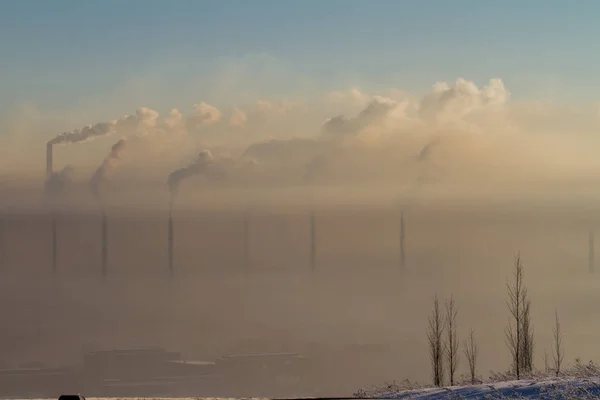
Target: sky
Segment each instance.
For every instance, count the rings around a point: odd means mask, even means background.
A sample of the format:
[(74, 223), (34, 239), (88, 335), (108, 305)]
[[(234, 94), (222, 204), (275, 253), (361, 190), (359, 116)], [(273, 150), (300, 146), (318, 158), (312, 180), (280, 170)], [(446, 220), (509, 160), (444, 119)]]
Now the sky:
[(573, 103), (582, 99), (596, 100), (597, 87), (593, 80), (600, 60), (600, 54), (594, 50), (600, 27), (596, 22), (600, 11), (600, 3), (590, 0), (569, 4), (563, 1), (545, 0), (490, 2), (463, 0), (448, 2), (429, 0), (409, 1), (381, 0), (370, 2), (351, 0), (301, 1), (180, 0), (175, 2), (157, 0), (99, 1), (55, 0), (5, 0), (0, 3), (0, 108), (6, 110), (25, 101), (43, 109), (96, 108), (109, 102), (117, 109), (131, 109), (144, 104), (160, 109), (206, 100), (217, 104), (260, 94), (264, 97), (309, 96), (316, 92), (350, 87), (396, 87), (412, 92), (425, 93), (435, 82), (463, 77), (480, 84), (493, 77), (501, 77), (515, 98), (546, 98)]
[[(0, 172), (19, 170), (43, 175), (46, 142), (65, 132), (79, 132), (61, 143), (83, 143), (79, 146), (56, 146), (56, 168), (71, 164), (84, 175), (101, 165), (115, 143), (112, 133), (125, 137), (152, 135), (127, 147), (126, 158), (149, 174), (164, 177), (168, 171), (192, 162), (201, 150), (209, 148), (215, 155), (239, 158), (240, 168), (250, 160), (240, 161), (245, 148), (255, 152), (253, 163), (276, 158), (269, 168), (278, 173), (295, 162), (298, 169), (313, 162), (320, 170), (322, 153), (342, 164), (336, 168), (355, 178), (368, 166), (371, 171), (401, 171), (404, 167), (386, 165), (382, 159), (415, 159), (422, 147), (431, 145), (444, 157), (452, 154), (461, 162), (485, 159), (481, 145), (504, 163), (533, 151), (543, 159), (542, 165), (564, 169), (585, 158), (597, 144), (595, 132), (600, 128), (600, 95), (595, 79), (600, 53), (593, 51), (600, 30), (595, 17), (600, 14), (600, 2), (582, 0), (573, 5), (551, 0), (489, 2), (465, 0), (377, 1), (335, 0), (321, 1), (231, 0), (209, 1), (110, 0), (100, 1), (60, 0), (0, 1)], [(335, 137), (368, 142), (378, 150), (361, 148), (363, 161), (325, 143), (333, 136), (321, 135), (328, 130)], [(440, 131), (502, 133), (501, 136), (444, 139), (439, 151)], [(81, 131), (88, 123), (97, 127), (87, 131), (95, 140), (82, 140)], [(495, 141), (517, 140), (519, 155), (504, 151), (516, 145)], [(594, 156), (592, 161), (579, 162), (579, 168), (600, 167)], [(537, 150), (551, 146), (561, 151), (561, 156)], [(299, 137), (321, 140), (318, 144), (293, 141)], [(274, 138), (291, 141), (284, 144), (264, 144)], [(134, 163), (132, 152), (140, 154)]]

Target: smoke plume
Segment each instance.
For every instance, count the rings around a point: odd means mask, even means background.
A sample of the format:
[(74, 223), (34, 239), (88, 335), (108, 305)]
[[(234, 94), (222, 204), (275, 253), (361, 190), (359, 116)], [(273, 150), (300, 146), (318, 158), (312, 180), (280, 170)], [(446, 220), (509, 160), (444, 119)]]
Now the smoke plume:
[(82, 128), (71, 131), (61, 133), (47, 143), (48, 145), (65, 144), (73, 144), (88, 141), (100, 137), (116, 133), (121, 134), (145, 134), (157, 126), (159, 112), (146, 107), (141, 107), (136, 110), (135, 115), (125, 115), (119, 119), (106, 122), (102, 122), (91, 125), (87, 125)]
[(116, 125), (116, 121), (103, 122), (92, 125), (88, 125), (80, 129), (62, 133), (47, 143), (51, 145), (59, 144), (76, 143), (82, 142), (93, 139), (100, 136), (104, 136), (114, 132)]
[(245, 112), (240, 109), (236, 107), (235, 106), (230, 117), (229, 124), (231, 126), (238, 126), (242, 125), (247, 121), (247, 117)]
[(57, 198), (65, 195), (73, 182), (74, 168), (70, 165), (66, 165), (61, 171), (57, 172), (53, 172), (46, 180), (44, 184), (44, 190), (46, 195), (50, 198)]
[(202, 102), (193, 106), (194, 110), (192, 114), (188, 116), (186, 122), (186, 126), (189, 133), (194, 132), (200, 130), (205, 127), (213, 124), (219, 121), (221, 117), (220, 111), (216, 108), (206, 103)]
[(167, 182), (172, 198), (176, 195), (180, 184), (182, 181), (193, 176), (205, 173), (210, 166), (214, 162), (214, 158), (210, 150), (202, 150), (199, 154), (196, 160), (191, 164), (183, 168), (177, 169), (170, 174)]
[(183, 116), (181, 112), (177, 109), (173, 107), (163, 122), (165, 129), (172, 132), (177, 131), (177, 132), (181, 131), (185, 129), (183, 125)]
[(487, 85), (480, 89), (475, 83), (461, 78), (456, 80), (454, 87), (445, 82), (436, 83), (428, 94), (424, 97), (420, 103), (419, 112), (419, 117), (424, 120), (431, 121), (448, 121), (462, 118), (471, 113), (487, 107), (499, 106), (504, 104), (508, 101), (510, 94), (500, 79), (490, 79)]
[[(600, 126), (600, 115), (594, 110), (513, 100), (503, 81), (495, 78), (479, 85), (460, 77), (452, 82), (435, 84), (421, 96), (406, 93), (398, 89), (386, 88), (376, 92), (355, 89), (338, 91), (299, 102), (253, 100), (220, 110), (205, 102), (198, 102), (187, 115), (175, 107), (162, 114), (148, 107), (140, 107), (132, 115), (63, 133), (49, 141), (47, 192), (55, 192), (50, 187), (63, 185), (64, 179), (52, 174), (52, 145), (82, 142), (113, 133), (125, 138), (134, 150), (129, 157), (132, 168), (124, 172), (123, 178), (154, 185), (151, 190), (165, 190), (160, 176), (168, 175), (189, 149), (211, 148), (200, 160), (172, 173), (169, 182), (170, 192), (175, 193), (182, 179), (199, 174), (213, 182), (229, 188), (276, 189), (295, 185), (301, 187), (308, 182), (351, 189), (374, 184), (382, 191), (412, 184), (417, 180), (435, 181), (435, 186), (482, 183), (502, 189), (501, 182), (509, 184), (586, 175), (592, 180), (600, 175), (600, 164), (592, 150), (600, 144), (593, 134)], [(96, 188), (104, 180), (117, 159), (108, 161), (95, 173)], [(84, 163), (86, 158), (74, 150), (64, 154), (74, 154)], [(246, 158), (252, 158), (252, 166), (244, 163)], [(143, 187), (137, 184), (131, 186), (131, 191)], [(211, 192), (220, 195), (220, 187)], [(88, 167), (77, 164), (78, 169)]]
[(155, 128), (157, 127), (159, 115), (158, 111), (145, 107), (141, 107), (136, 110), (136, 115), (126, 115), (116, 122), (117, 133), (124, 134), (128, 134), (145, 135), (151, 132)]
[(364, 129), (370, 126), (380, 123), (394, 111), (401, 107), (401, 104), (387, 98), (376, 96), (366, 106), (356, 117), (350, 118), (341, 115), (331, 118), (324, 123), (323, 128), (323, 134), (334, 137), (350, 135), (354, 136), (358, 134)]
[(110, 152), (93, 174), (90, 180), (90, 184), (92, 192), (96, 198), (100, 198), (100, 192), (99, 194), (100, 187), (109, 177), (112, 172), (117, 166), (119, 163), (121, 158), (121, 154), (127, 143), (125, 139), (122, 139), (113, 145)]

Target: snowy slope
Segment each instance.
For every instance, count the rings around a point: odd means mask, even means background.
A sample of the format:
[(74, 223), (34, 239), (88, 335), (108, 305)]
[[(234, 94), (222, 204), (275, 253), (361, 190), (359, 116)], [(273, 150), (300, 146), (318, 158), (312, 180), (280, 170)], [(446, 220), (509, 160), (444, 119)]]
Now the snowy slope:
[(423, 400), (446, 399), (508, 399), (512, 398), (527, 399), (600, 399), (600, 377), (596, 378), (584, 378), (529, 380), (510, 381), (477, 385), (461, 386), (394, 391), (379, 390), (369, 393), (362, 393), (362, 397), (386, 399), (408, 399)]
[[(477, 385), (459, 386), (440, 388), (432, 388), (385, 392), (381, 390), (369, 393), (362, 392), (360, 398), (383, 399), (412, 399), (416, 400), (469, 399), (532, 399), (551, 400), (600, 399), (600, 377), (596, 378), (586, 378), (527, 380), (511, 381)], [(177, 400), (198, 400), (203, 399), (236, 400), (227, 398), (177, 398)], [(112, 398), (88, 398), (88, 400), (117, 400)], [(146, 398), (129, 398), (133, 400), (150, 400)], [(152, 398), (152, 400), (159, 400), (163, 398)], [(174, 398), (164, 399), (167, 400), (176, 400)], [(52, 400), (50, 399), (37, 399), (41, 400)]]
[[(458, 400), (463, 399), (530, 399), (551, 400), (600, 399), (600, 376), (595, 377), (526, 379), (501, 382), (439, 388), (429, 388), (406, 390), (399, 390), (390, 386), (368, 391), (362, 391), (356, 394), (354, 398), (383, 399), (439, 400), (446, 399)], [(199, 397), (195, 398), (164, 398), (166, 400), (240, 400), (229, 398), (208, 398)], [(157, 397), (155, 398), (128, 398), (128, 400), (159, 400), (163, 398)], [(96, 398), (88, 397), (87, 400), (117, 400), (113, 398)], [(256, 400), (268, 400), (263, 398), (246, 398)], [(54, 399), (34, 399), (38, 400), (56, 400)]]

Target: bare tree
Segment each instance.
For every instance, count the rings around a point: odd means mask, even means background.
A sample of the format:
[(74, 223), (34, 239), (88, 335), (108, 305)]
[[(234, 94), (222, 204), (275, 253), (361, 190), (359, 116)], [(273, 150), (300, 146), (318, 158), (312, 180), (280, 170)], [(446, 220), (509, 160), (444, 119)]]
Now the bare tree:
[(544, 352), (544, 370), (547, 374), (549, 371), (548, 355), (546, 349)]
[(458, 367), (459, 359), (458, 355), (459, 343), (457, 332), (457, 317), (458, 311), (455, 305), (453, 296), (451, 295), (449, 300), (445, 303), (446, 313), (446, 341), (444, 344), (449, 377), (451, 387), (454, 386), (454, 376)]
[(523, 308), (523, 315), (521, 333), (522, 333), (521, 338), (522, 338), (521, 345), (521, 373), (530, 373), (533, 369), (533, 361), (534, 339), (533, 330), (530, 313), (531, 306), (530, 301), (527, 295), (527, 291), (524, 291), (522, 300)]
[(559, 376), (564, 356), (564, 350), (562, 346), (562, 335), (560, 323), (557, 311), (555, 309), (555, 326), (553, 330), (554, 341), (553, 364), (554, 369), (557, 377)]
[(431, 316), (429, 318), (429, 328), (427, 334), (432, 372), (433, 382), (435, 386), (442, 386), (443, 384), (444, 368), (443, 345), (444, 321), (437, 296), (436, 294), (434, 297), (434, 304)]
[(464, 353), (468, 363), (471, 380), (471, 384), (475, 384), (476, 380), (476, 367), (477, 363), (478, 347), (475, 338), (474, 331), (472, 328), (468, 337), (464, 343)]
[(511, 353), (512, 359), (512, 369), (519, 380), (523, 371), (530, 371), (533, 366), (532, 360), (533, 350), (533, 335), (530, 318), (530, 302), (527, 295), (527, 289), (524, 285), (524, 277), (522, 261), (519, 254), (516, 255), (514, 265), (514, 283), (507, 283), (508, 298), (506, 303), (510, 313), (510, 320), (505, 332), (507, 345)]

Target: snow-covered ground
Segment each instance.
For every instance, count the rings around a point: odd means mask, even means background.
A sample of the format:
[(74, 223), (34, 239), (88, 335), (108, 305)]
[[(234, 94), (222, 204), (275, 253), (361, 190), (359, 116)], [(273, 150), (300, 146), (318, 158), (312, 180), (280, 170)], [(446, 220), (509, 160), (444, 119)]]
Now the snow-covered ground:
[[(600, 399), (600, 366), (591, 361), (585, 364), (576, 359), (575, 364), (561, 372), (558, 378), (551, 370), (545, 371), (537, 371), (524, 379), (514, 380), (508, 373), (492, 373), (487, 382), (471, 385), (469, 384), (437, 388), (428, 387), (407, 381), (396, 383), (389, 383), (358, 391), (354, 396), (359, 398), (382, 399), (408, 399), (423, 400), (446, 399), (536, 399), (551, 400), (558, 399), (562, 400), (573, 399)], [(464, 376), (459, 378), (465, 380)]]
[[(473, 385), (458, 386), (439, 388), (429, 388), (405, 390), (398, 390), (393, 384), (370, 392), (362, 391), (356, 394), (357, 398), (387, 399), (439, 400), (446, 399), (458, 400), (463, 399), (530, 399), (551, 400), (600, 399), (600, 378), (591, 378), (529, 379)], [(215, 400), (218, 398), (176, 398), (178, 400)], [(117, 400), (112, 398), (88, 398), (88, 400)], [(126, 400), (145, 400), (149, 398), (129, 398)], [(153, 398), (150, 400), (158, 400), (161, 398)], [(260, 398), (247, 398), (257, 400)], [(51, 400), (49, 399), (35, 399), (39, 400)], [(172, 397), (167, 400), (174, 400)]]
[(600, 377), (598, 378), (576, 378), (554, 379), (531, 379), (474, 385), (404, 390), (398, 390), (392, 385), (388, 386), (387, 392), (385, 387), (376, 390), (359, 393), (361, 397), (388, 399), (409, 399), (422, 400), (445, 399), (546, 399), (600, 399)]
[[(580, 400), (600, 399), (600, 379), (599, 368), (591, 363), (587, 365), (579, 365), (570, 370), (571, 374), (566, 374), (560, 377), (556, 377), (539, 373), (534, 377), (518, 380), (492, 381), (503, 377), (499, 373), (491, 377), (490, 382), (471, 385), (462, 385), (437, 388), (426, 387), (412, 388), (409, 382), (386, 384), (365, 390), (361, 390), (347, 399), (395, 399), (438, 400), (449, 399), (453, 400), (470, 399), (496, 399), (500, 400), (511, 399), (568, 400), (582, 399)], [(209, 397), (155, 397), (151, 398), (145, 397), (114, 398), (104, 397), (87, 397), (87, 400), (228, 400), (239, 400), (243, 398)], [(254, 397), (247, 397), (243, 400), (269, 400), (268, 398)], [(55, 400), (57, 399), (13, 399), (11, 400)], [(337, 400), (343, 400), (343, 396)]]

